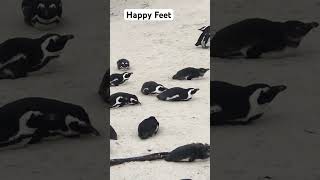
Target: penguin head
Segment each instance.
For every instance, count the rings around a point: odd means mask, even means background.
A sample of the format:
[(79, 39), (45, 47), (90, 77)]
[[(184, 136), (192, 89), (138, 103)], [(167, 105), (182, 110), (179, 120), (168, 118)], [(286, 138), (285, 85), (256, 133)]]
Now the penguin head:
[(123, 78), (124, 80), (128, 80), (133, 73), (129, 72), (125, 72), (124, 74), (123, 72)]
[(78, 109), (66, 116), (66, 124), (70, 130), (80, 134), (92, 134), (96, 136), (99, 136), (100, 134), (92, 125), (90, 121), (90, 119), (87, 113), (81, 108), (76, 108)]
[(30, 24), (35, 27), (42, 29), (47, 29), (52, 27), (59, 23), (62, 15), (62, 1), (60, 0), (35, 0), (33, 6), (32, 10), (33, 16), (32, 15)]
[(206, 144), (200, 144), (202, 148), (200, 150), (201, 158), (208, 158), (210, 155), (210, 145)]
[(257, 102), (259, 105), (268, 104), (281, 92), (285, 90), (286, 90), (287, 87), (285, 85), (271, 86), (264, 84), (254, 84), (247, 87), (250, 89), (251, 89), (251, 93), (257, 96), (256, 97)]
[(189, 88), (188, 90), (188, 94), (189, 92), (192, 96), (193, 95), (198, 91), (200, 90), (197, 88)]
[(155, 92), (157, 93), (161, 93), (165, 91), (166, 89), (167, 91), (167, 88), (160, 84), (156, 86), (156, 88)]
[(130, 102), (128, 103), (132, 105), (141, 104), (139, 101), (137, 96), (133, 95), (130, 97), (129, 97), (128, 101)]
[(297, 47), (302, 39), (308, 32), (314, 28), (318, 27), (319, 25), (317, 22), (305, 23), (298, 21), (286, 21), (284, 24), (284, 30), (287, 35), (286, 36), (288, 45), (292, 47)]
[(121, 59), (117, 61), (117, 63), (118, 69), (123, 70), (121, 69), (125, 70), (128, 70), (130, 68), (130, 64), (128, 60), (126, 59)]
[(210, 69), (206, 68), (199, 68), (199, 72), (202, 74), (204, 74)]
[(74, 38), (74, 35), (70, 34), (65, 35), (53, 34), (49, 33), (44, 35), (39, 39), (41, 39), (43, 48), (50, 53), (53, 53), (61, 51), (65, 46), (68, 41)]

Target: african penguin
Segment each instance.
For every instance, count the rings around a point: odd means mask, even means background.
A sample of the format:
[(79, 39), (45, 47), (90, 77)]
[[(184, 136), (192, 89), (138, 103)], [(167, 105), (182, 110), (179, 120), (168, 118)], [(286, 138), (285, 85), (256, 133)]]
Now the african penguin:
[(36, 97), (29, 97), (14, 101), (5, 105), (0, 108), (1, 125), (0, 128), (0, 147), (8, 146), (19, 143), (23, 143), (24, 145), (37, 143), (47, 137), (60, 135), (66, 137), (78, 137), (83, 134), (92, 134), (98, 136), (99, 132), (91, 125), (90, 119), (86, 111), (80, 106), (51, 99)]
[(103, 101), (108, 102), (108, 101), (110, 97), (110, 72), (109, 68), (108, 68), (104, 75), (101, 83), (100, 84), (99, 88), (98, 93), (102, 99)]
[(174, 87), (166, 90), (157, 96), (157, 97), (159, 100), (168, 101), (187, 101), (191, 99), (192, 97), (199, 89), (191, 88), (186, 89), (178, 87)]
[(115, 108), (122, 107), (126, 105), (131, 105), (142, 104), (139, 101), (137, 96), (132, 94), (122, 92), (118, 92), (111, 95), (109, 99), (110, 108)]
[(111, 75), (110, 76), (110, 86), (117, 86), (121, 84), (122, 84), (128, 80), (133, 73), (129, 72), (125, 72), (121, 74), (116, 73)]
[(109, 124), (110, 128), (110, 140), (117, 140), (117, 134), (113, 127), (110, 125)]
[(162, 85), (157, 83), (153, 81), (147, 81), (149, 82), (145, 82), (142, 86), (141, 91), (144, 95), (155, 94), (159, 94), (168, 89)]
[(190, 144), (182, 146), (179, 147), (170, 152), (165, 158), (166, 161), (173, 162), (192, 162), (197, 159), (206, 159), (210, 157), (210, 147), (208, 144), (196, 143), (192, 143), (194, 144)]
[(17, 78), (26, 77), (30, 71), (31, 72), (38, 71), (46, 65), (52, 60), (60, 56), (65, 46), (68, 41), (75, 37), (72, 35), (46, 34), (41, 37), (36, 39), (26, 38), (16, 38), (10, 39), (0, 44), (0, 79), (15, 79)]
[(203, 49), (204, 48), (205, 48), (209, 47), (207, 46), (208, 42), (210, 45), (210, 26), (205, 26), (201, 28), (198, 30), (202, 31), (202, 32), (195, 45), (196, 46), (197, 46), (201, 45)]
[(319, 24), (316, 22), (305, 23), (300, 21), (295, 21), (277, 22), (259, 18), (253, 18), (244, 20), (231, 25), (224, 28), (219, 31), (214, 35), (213, 40), (214, 45), (211, 48), (211, 56), (214, 57), (229, 58), (246, 56), (248, 58), (258, 58), (264, 53), (276, 51), (282, 51), (289, 47), (292, 48), (297, 48), (304, 37), (308, 32), (314, 28), (318, 27)]
[(260, 118), (265, 112), (268, 106), (280, 92), (284, 91), (287, 88), (284, 85), (272, 86), (265, 84), (252, 84), (248, 86), (240, 86), (220, 81), (212, 81), (210, 85), (211, 95), (210, 99), (211, 105), (211, 125), (234, 124), (247, 124), (251, 122), (256, 119)]
[(23, 0), (22, 3), (22, 10), (24, 17), (25, 22), (29, 25), (30, 25), (39, 29), (43, 29), (44, 30), (52, 28), (57, 25), (61, 21), (62, 13), (62, 1), (60, 0)]
[(186, 67), (188, 68), (185, 68), (177, 72), (172, 78), (172, 79), (181, 80), (192, 80), (193, 78), (197, 78), (205, 76), (203, 75), (210, 69), (200, 68)]
[(138, 129), (138, 136), (142, 139), (146, 139), (156, 134), (157, 134), (159, 127), (159, 123), (155, 117), (153, 116), (150, 117), (144, 120), (139, 124)]
[(130, 62), (126, 59), (121, 59), (117, 61), (117, 66), (119, 70), (129, 70), (130, 68)]

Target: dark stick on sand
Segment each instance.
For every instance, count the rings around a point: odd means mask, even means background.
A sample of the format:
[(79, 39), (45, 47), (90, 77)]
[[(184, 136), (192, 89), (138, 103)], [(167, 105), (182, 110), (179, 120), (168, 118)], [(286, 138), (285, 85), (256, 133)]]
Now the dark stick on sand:
[(156, 153), (143, 156), (129, 158), (115, 159), (111, 159), (110, 162), (110, 166), (112, 166), (122, 164), (127, 162), (140, 161), (151, 161), (156, 160), (163, 159), (170, 153), (168, 152), (159, 152), (161, 153)]

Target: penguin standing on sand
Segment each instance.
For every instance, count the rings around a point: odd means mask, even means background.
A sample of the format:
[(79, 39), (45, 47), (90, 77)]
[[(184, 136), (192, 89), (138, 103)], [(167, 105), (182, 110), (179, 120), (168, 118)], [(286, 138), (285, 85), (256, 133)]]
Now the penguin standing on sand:
[(110, 86), (117, 86), (121, 84), (122, 84), (128, 80), (133, 73), (125, 72), (121, 74), (118, 74), (118, 73), (110, 75)]
[(157, 133), (159, 129), (159, 123), (155, 117), (153, 116), (150, 117), (144, 120), (139, 124), (138, 129), (138, 136), (142, 139), (146, 139), (156, 134), (158, 134)]
[(68, 41), (75, 37), (72, 35), (47, 34), (37, 39), (23, 38), (16, 38), (10, 39), (0, 44), (0, 79), (14, 79), (23, 77), (27, 76), (29, 72), (34, 72), (39, 70), (49, 63), (52, 60), (59, 57)]
[(115, 108), (122, 107), (126, 105), (133, 105), (142, 104), (139, 101), (137, 96), (132, 94), (122, 92), (118, 92), (111, 95), (109, 99), (110, 108)]
[(84, 109), (80, 106), (55, 100), (35, 97), (28, 98), (24, 98), (10, 103), (1, 107), (0, 110), (0, 147), (3, 147), (19, 143), (32, 144), (40, 142), (43, 138), (60, 135), (66, 137), (78, 137), (83, 134), (93, 134), (98, 136), (99, 132), (92, 126), (88, 115)]
[(119, 70), (129, 70), (130, 68), (130, 64), (129, 60), (125, 59), (121, 59), (117, 61), (117, 66)]
[(202, 45), (201, 46), (203, 47), (201, 48), (205, 48), (209, 47), (207, 46), (208, 42), (210, 45), (210, 26), (205, 26), (201, 28), (198, 30), (202, 31), (202, 33), (198, 39), (198, 40), (195, 45), (196, 46)]
[(155, 94), (159, 94), (165, 91), (166, 90), (168, 89), (162, 85), (157, 83), (153, 81), (147, 81), (149, 82), (145, 82), (142, 86), (141, 91), (144, 95)]
[(60, 0), (23, 0), (22, 3), (22, 10), (24, 17), (25, 22), (29, 25), (30, 25), (39, 29), (47, 29), (52, 28), (58, 24), (60, 23), (62, 15), (62, 1)]
[(253, 18), (241, 21), (226, 27), (218, 31), (214, 36), (212, 40), (214, 45), (210, 48), (212, 57), (228, 58), (241, 57), (245, 56), (247, 58), (259, 58), (263, 54), (268, 52), (281, 51), (285, 50), (287, 47), (292, 48), (297, 48), (304, 37), (313, 29), (320, 25), (316, 22), (305, 23), (300, 21), (295, 21), (277, 22), (259, 18)]
[(158, 99), (164, 101), (187, 101), (191, 99), (192, 97), (199, 89), (195, 88), (190, 88), (186, 89), (178, 87), (174, 87), (174, 88), (167, 89), (167, 90), (158, 95), (157, 96)]
[(272, 86), (265, 84), (254, 84), (247, 86), (239, 86), (230, 84), (225, 82), (217, 81), (212, 81), (210, 85), (211, 92), (211, 96), (210, 100), (211, 104), (211, 125), (234, 124), (247, 124), (251, 122), (256, 119), (260, 118), (265, 112), (268, 106), (280, 92), (283, 92), (287, 87), (283, 85), (276, 86)]
[(193, 78), (197, 78), (205, 76), (203, 75), (210, 69), (200, 68), (186, 67), (188, 68), (185, 68), (177, 72), (172, 78), (172, 79), (181, 80), (192, 80)]

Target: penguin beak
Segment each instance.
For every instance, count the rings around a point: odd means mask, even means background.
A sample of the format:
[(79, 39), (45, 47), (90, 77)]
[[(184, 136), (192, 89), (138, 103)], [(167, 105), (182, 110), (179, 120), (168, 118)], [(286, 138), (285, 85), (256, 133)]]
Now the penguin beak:
[(284, 85), (280, 85), (278, 86), (273, 86), (270, 88), (270, 92), (274, 93), (275, 95), (287, 89), (288, 88)]
[(70, 34), (62, 36), (67, 40), (69, 40), (74, 39), (74, 35)]
[(99, 131), (92, 126), (89, 127), (89, 128), (92, 134), (96, 136), (100, 136), (100, 135)]
[(315, 28), (319, 26), (319, 23), (315, 22), (312, 22), (307, 24), (310, 28)]

